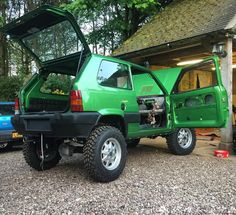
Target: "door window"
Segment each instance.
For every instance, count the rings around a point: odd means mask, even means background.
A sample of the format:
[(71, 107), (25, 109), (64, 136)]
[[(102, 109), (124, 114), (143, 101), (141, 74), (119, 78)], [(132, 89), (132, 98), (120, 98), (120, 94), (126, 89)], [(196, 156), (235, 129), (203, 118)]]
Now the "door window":
[(101, 64), (99, 70), (97, 78), (98, 83), (103, 86), (118, 88), (125, 89), (132, 89), (131, 84), (128, 65), (126, 65), (104, 60)]
[(199, 65), (197, 65), (184, 69), (180, 81), (179, 81), (175, 91), (180, 93), (183, 92), (190, 91), (203, 88), (210, 87), (217, 85), (217, 80), (216, 69), (215, 65), (213, 61), (207, 61), (209, 62), (202, 63)]

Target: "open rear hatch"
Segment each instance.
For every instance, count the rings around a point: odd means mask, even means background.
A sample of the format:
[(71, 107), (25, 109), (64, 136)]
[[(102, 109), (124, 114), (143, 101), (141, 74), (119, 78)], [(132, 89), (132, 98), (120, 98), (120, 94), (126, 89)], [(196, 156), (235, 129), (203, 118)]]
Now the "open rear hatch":
[(38, 63), (40, 67), (40, 71), (33, 80), (23, 87), (20, 93), (21, 95), (21, 104), (24, 104), (23, 110), (26, 112), (50, 112), (65, 111), (69, 106), (69, 96), (73, 81), (76, 75), (79, 71), (85, 59), (91, 53), (88, 45), (75, 19), (69, 12), (45, 5), (17, 19), (0, 29), (4, 33), (8, 35), (26, 49), (34, 58)]
[(35, 10), (26, 14), (1, 28), (0, 31), (8, 35), (19, 43), (24, 46), (40, 65), (44, 67), (53, 62), (64, 59), (77, 54), (82, 53), (83, 56), (89, 54), (90, 50), (80, 29), (76, 21), (72, 15), (68, 12), (60, 9), (45, 5), (46, 6), (42, 6)]

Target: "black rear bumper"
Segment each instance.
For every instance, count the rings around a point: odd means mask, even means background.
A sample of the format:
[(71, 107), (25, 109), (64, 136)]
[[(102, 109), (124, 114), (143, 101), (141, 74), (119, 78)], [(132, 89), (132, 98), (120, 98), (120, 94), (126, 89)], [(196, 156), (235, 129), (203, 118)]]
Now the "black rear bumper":
[(16, 131), (24, 135), (36, 135), (43, 134), (47, 136), (58, 137), (72, 137), (87, 138), (94, 127), (97, 124), (100, 117), (100, 114), (96, 112), (82, 112), (80, 113), (51, 113), (39, 114), (33, 113), (35, 114), (16, 115), (12, 117), (11, 121)]

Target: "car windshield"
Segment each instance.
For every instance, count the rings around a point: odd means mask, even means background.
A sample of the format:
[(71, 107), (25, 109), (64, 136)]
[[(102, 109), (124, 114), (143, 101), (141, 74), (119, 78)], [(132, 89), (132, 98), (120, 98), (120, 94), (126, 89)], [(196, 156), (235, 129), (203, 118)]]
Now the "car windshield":
[(78, 52), (82, 50), (82, 44), (77, 35), (73, 27), (70, 22), (66, 20), (41, 30), (35, 27), (28, 30), (28, 32), (30, 35), (23, 38), (22, 42), (43, 62), (59, 58)]
[(0, 102), (0, 116), (5, 115), (13, 115), (14, 113), (14, 104), (1, 104)]

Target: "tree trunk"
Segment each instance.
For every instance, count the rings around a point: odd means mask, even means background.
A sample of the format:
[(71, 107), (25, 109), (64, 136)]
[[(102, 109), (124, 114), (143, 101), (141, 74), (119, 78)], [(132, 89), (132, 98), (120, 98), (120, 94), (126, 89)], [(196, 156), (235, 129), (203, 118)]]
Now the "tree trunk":
[[(7, 57), (8, 59), (7, 45), (7, 41), (5, 35), (4, 35), (0, 33), (0, 75), (3, 76), (3, 75), (6, 76), (8, 75), (8, 62)], [(6, 2), (2, 0), (0, 2), (0, 16), (2, 17), (3, 23), (2, 22), (3, 26), (6, 22)]]

